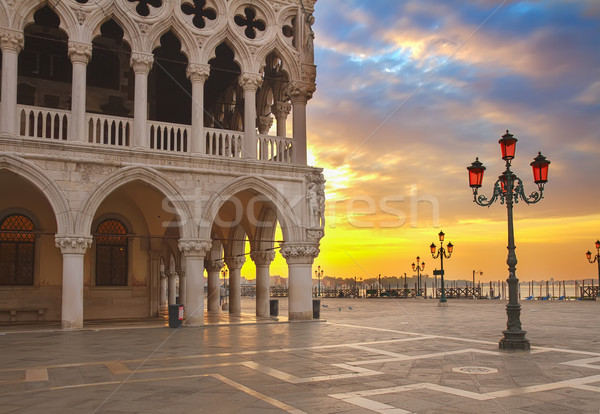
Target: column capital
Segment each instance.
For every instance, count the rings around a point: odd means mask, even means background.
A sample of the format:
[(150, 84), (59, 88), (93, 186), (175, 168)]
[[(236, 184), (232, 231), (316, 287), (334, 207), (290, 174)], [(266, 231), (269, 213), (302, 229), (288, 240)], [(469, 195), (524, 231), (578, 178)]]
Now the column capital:
[(220, 272), (224, 266), (224, 265), (223, 261), (219, 260), (205, 260), (205, 268), (206, 268), (208, 272)]
[(277, 101), (279, 102), (275, 102), (271, 107), (271, 110), (275, 117), (279, 119), (280, 118), (286, 118), (289, 114), (290, 113), (292, 108), (290, 103), (289, 102), (285, 102)]
[(211, 249), (212, 245), (212, 241), (208, 240), (194, 239), (180, 239), (178, 243), (178, 247), (184, 256), (193, 256), (204, 257)]
[(259, 116), (258, 119), (258, 123), (257, 123), (259, 134), (267, 134), (273, 123), (273, 117), (269, 115), (265, 115), (267, 116)]
[(91, 247), (93, 238), (91, 236), (81, 235), (55, 235), (55, 243), (56, 247), (61, 249), (61, 254), (85, 254), (87, 249)]
[(305, 103), (312, 98), (313, 94), (316, 90), (316, 86), (314, 83), (310, 83), (299, 81), (291, 81), (288, 85), (285, 92), (290, 99), (292, 104), (297, 103)]
[(68, 54), (70, 59), (72, 63), (82, 63), (87, 65), (92, 55), (92, 44), (88, 43), (83, 43), (79, 42), (69, 41), (68, 44)]
[(245, 262), (245, 257), (227, 257), (223, 260), (225, 260), (225, 264), (226, 264), (230, 271), (236, 270), (241, 268)]
[(12, 51), (18, 54), (23, 48), (24, 44), (24, 37), (23, 32), (6, 29), (0, 29), (0, 49), (3, 51)]
[(238, 81), (240, 86), (246, 91), (252, 91), (256, 92), (261, 85), (262, 85), (263, 79), (261, 74), (257, 73), (244, 72), (239, 76)]
[(186, 70), (186, 75), (192, 83), (199, 82), (203, 83), (209, 78), (210, 74), (210, 65), (206, 64), (194, 63), (189, 63)]
[(275, 251), (273, 250), (268, 250), (266, 251), (252, 251), (250, 255), (251, 259), (255, 262), (256, 265), (268, 265), (274, 260), (275, 256)]
[(319, 244), (311, 243), (284, 243), (280, 251), (282, 255), (286, 260), (288, 264), (312, 264), (314, 260), (320, 253)]
[(153, 54), (144, 53), (138, 52), (134, 52), (131, 54), (130, 65), (134, 69), (134, 73), (141, 73), (147, 75), (151, 69), (154, 62), (154, 58)]

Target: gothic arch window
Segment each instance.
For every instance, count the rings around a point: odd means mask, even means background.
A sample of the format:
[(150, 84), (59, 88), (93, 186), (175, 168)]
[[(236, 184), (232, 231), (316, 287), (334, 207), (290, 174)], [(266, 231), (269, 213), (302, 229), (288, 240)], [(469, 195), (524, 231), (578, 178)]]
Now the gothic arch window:
[(15, 214), (7, 217), (0, 223), (0, 286), (29, 286), (33, 285), (34, 279), (34, 260), (35, 240), (34, 225), (31, 219), (23, 215)]
[(96, 259), (95, 286), (127, 286), (128, 282), (128, 245), (127, 232), (126, 228), (122, 222), (116, 219), (106, 219), (99, 224), (96, 231)]

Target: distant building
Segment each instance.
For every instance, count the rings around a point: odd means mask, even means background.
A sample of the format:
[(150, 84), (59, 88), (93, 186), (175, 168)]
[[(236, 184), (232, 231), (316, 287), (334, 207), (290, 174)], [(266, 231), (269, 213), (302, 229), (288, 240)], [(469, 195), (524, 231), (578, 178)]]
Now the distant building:
[[(279, 250), (288, 262), (290, 289), (296, 292), (289, 304), (289, 319), (312, 319), (311, 290), (307, 283), (323, 232), (324, 181), (320, 170), (306, 165), (306, 105), (315, 90), (316, 68), (313, 64), (312, 12), (316, 0), (211, 0), (204, 2), (121, 0), (0, 0), (1, 97), (0, 129), (0, 320), (39, 318), (62, 321), (63, 328), (81, 328), (87, 319), (155, 317), (164, 303), (179, 300), (186, 305), (186, 325), (203, 324), (204, 311), (218, 312), (222, 265), (227, 263), (230, 292), (229, 313), (240, 313), (240, 272), (245, 260), (244, 241), (247, 236), (256, 268), (258, 315), (269, 315), (268, 290), (269, 266), (274, 257), (274, 236), (277, 222), (282, 226), (284, 242)], [(206, 306), (203, 298), (205, 269), (209, 291)]]

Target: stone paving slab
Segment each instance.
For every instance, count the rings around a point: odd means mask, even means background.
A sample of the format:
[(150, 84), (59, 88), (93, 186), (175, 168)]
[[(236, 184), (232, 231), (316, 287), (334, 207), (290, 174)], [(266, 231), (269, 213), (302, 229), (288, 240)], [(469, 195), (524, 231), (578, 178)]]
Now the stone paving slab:
[[(0, 327), (0, 413), (346, 413), (596, 413), (600, 413), (600, 336), (598, 329), (600, 302), (563, 302), (523, 303), (522, 322), (533, 348), (529, 352), (500, 351), (497, 346), (506, 322), (505, 301), (450, 300), (448, 308), (438, 308), (435, 300), (403, 299), (322, 299), (320, 323), (288, 323), (286, 301), (280, 299), (281, 323), (260, 323), (251, 317), (224, 324), (194, 328), (170, 329), (154, 321), (99, 323), (80, 331), (64, 331), (46, 326), (22, 326)], [(244, 312), (253, 310), (254, 301), (243, 300)]]

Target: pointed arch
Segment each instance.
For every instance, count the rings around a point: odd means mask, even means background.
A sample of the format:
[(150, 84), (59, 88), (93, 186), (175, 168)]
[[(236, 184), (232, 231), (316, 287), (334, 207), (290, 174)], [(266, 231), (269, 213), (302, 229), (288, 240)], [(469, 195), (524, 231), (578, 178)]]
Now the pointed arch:
[(85, 234), (89, 233), (95, 213), (108, 194), (128, 183), (135, 181), (141, 181), (163, 194), (174, 207), (181, 223), (180, 234), (182, 238), (192, 238), (196, 235), (195, 227), (192, 222), (193, 217), (189, 207), (185, 201), (184, 197), (174, 185), (156, 170), (148, 167), (132, 166), (120, 169), (102, 180), (90, 193), (84, 202), (75, 221), (75, 230)]
[(189, 63), (199, 61), (199, 53), (195, 51), (198, 49), (196, 42), (190, 31), (183, 27), (181, 23), (174, 18), (170, 18), (163, 22), (158, 22), (152, 25), (151, 28), (146, 35), (149, 49), (148, 53), (152, 53), (152, 51), (161, 46), (160, 40), (162, 36), (171, 31), (181, 44), (181, 51), (186, 57)]
[(300, 65), (296, 64), (299, 58), (298, 54), (290, 51), (290, 47), (281, 40), (280, 36), (276, 37), (275, 41), (265, 45), (256, 52), (257, 60), (260, 66), (256, 70), (262, 73), (266, 64), (266, 59), (271, 52), (275, 54), (282, 60), (284, 71), (289, 75), (289, 81), (302, 79), (299, 70)]
[(251, 177), (247, 176), (238, 178), (210, 197), (203, 212), (201, 220), (201, 226), (199, 230), (200, 236), (206, 239), (210, 238), (210, 234), (213, 223), (222, 205), (235, 195), (243, 191), (254, 191), (267, 199), (276, 212), (276, 217), (281, 226), (284, 238), (287, 242), (302, 241), (301, 228), (295, 217), (292, 207), (287, 199), (273, 186), (265, 179), (257, 177)]
[(37, 0), (25, 0), (16, 4), (14, 12), (15, 20), (13, 24), (15, 29), (23, 31), (27, 25), (34, 22), (34, 14), (39, 10), (47, 6), (58, 16), (60, 21), (59, 28), (65, 32), (70, 40), (77, 41), (85, 41), (79, 38), (78, 24), (77, 19), (72, 10), (65, 2), (40, 2)]
[(244, 44), (237, 41), (238, 35), (232, 31), (229, 27), (224, 27), (220, 33), (215, 34), (210, 37), (202, 48), (200, 57), (198, 61), (201, 62), (207, 63), (216, 56), (215, 52), (217, 47), (222, 43), (226, 43), (229, 48), (234, 52), (234, 61), (240, 68), (242, 73), (245, 72), (252, 71), (252, 60), (250, 52)]
[(48, 173), (34, 163), (17, 156), (9, 154), (2, 154), (0, 157), (0, 170), (6, 170), (18, 175), (26, 179), (39, 190), (46, 198), (50, 204), (54, 212), (56, 218), (58, 234), (72, 234), (74, 229), (72, 217), (68, 202), (64, 194), (60, 188), (52, 179), (48, 178)]
[(104, 10), (104, 13), (94, 13), (90, 15), (84, 27), (86, 34), (86, 41), (91, 42), (96, 37), (101, 35), (100, 29), (102, 25), (112, 19), (120, 26), (123, 31), (123, 39), (129, 46), (133, 50), (141, 50), (142, 46), (138, 32), (139, 30), (134, 21), (129, 18), (129, 16), (118, 13), (115, 9), (115, 5), (111, 4), (107, 10)]

